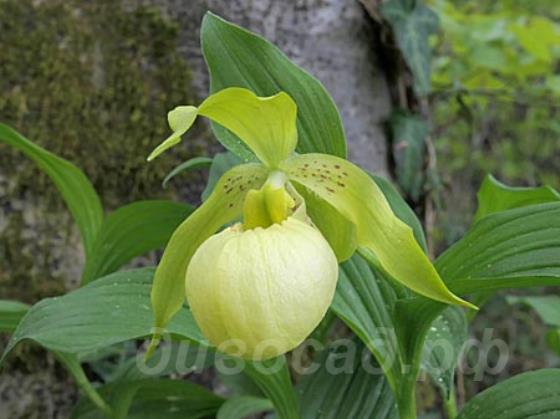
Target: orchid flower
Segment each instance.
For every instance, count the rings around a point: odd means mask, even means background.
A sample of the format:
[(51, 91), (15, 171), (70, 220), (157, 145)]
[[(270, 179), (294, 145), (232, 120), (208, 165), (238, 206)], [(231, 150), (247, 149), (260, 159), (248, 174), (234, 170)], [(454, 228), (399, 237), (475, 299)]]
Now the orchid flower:
[[(347, 259), (359, 248), (374, 256), (379, 268), (392, 278), (419, 294), (444, 303), (474, 307), (450, 292), (415, 239), (411, 228), (395, 216), (383, 193), (369, 175), (345, 159), (325, 154), (297, 154), (297, 105), (284, 91), (269, 97), (258, 97), (251, 91), (241, 88), (227, 88), (208, 97), (199, 107), (179, 106), (169, 113), (168, 120), (173, 133), (152, 152), (148, 161), (178, 143), (199, 116), (204, 116), (232, 132), (254, 153), (259, 162), (237, 165), (222, 175), (208, 199), (178, 227), (169, 241), (155, 275), (151, 297), (157, 328), (163, 328), (180, 309), (186, 298), (197, 323), (208, 340), (224, 352), (251, 359), (265, 359), (287, 352), (301, 343), (321, 321), (334, 296), (338, 274), (338, 263)], [(224, 225), (239, 221), (219, 232)]]

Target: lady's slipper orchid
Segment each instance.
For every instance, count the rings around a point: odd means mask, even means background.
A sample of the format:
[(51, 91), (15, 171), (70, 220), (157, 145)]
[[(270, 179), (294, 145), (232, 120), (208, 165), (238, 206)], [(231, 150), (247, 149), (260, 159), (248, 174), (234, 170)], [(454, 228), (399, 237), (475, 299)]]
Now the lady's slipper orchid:
[[(155, 149), (148, 161), (177, 143), (199, 115), (205, 116), (232, 132), (256, 155), (260, 163), (247, 163), (232, 168), (221, 177), (208, 199), (178, 227), (169, 242), (156, 272), (151, 296), (157, 327), (163, 328), (183, 304), (185, 294), (197, 322), (210, 342), (227, 352), (253, 359), (264, 359), (281, 354), (297, 346), (321, 320), (333, 297), (337, 276), (337, 261), (348, 259), (359, 246), (374, 254), (380, 267), (391, 277), (418, 293), (441, 302), (474, 307), (449, 291), (413, 236), (411, 228), (394, 215), (384, 195), (370, 176), (351, 163), (339, 157), (321, 154), (297, 154), (296, 103), (284, 92), (268, 97), (259, 97), (244, 88), (227, 88), (208, 97), (199, 107), (181, 106), (170, 112), (168, 118), (173, 134)], [(244, 221), (215, 234), (223, 226), (242, 217)], [(228, 342), (238, 342), (234, 349), (222, 346)]]

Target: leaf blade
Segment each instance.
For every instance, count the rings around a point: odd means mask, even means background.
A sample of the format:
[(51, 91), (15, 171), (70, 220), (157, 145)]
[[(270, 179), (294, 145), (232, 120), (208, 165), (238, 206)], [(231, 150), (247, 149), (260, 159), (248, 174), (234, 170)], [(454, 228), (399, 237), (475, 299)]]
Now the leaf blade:
[[(209, 70), (211, 83), (211, 93), (232, 86), (248, 88), (260, 96), (269, 96), (283, 91), (292, 97), (298, 106), (297, 128), (299, 138), (297, 152), (320, 152), (332, 154), (342, 157), (346, 157), (346, 144), (341, 120), (333, 100), (321, 83), (289, 60), (279, 49), (263, 38), (208, 12), (204, 17), (201, 30), (202, 49)], [(240, 144), (239, 139), (214, 124), (213, 128), (216, 135), (228, 149), (244, 159), (250, 158), (250, 153)]]
[(138, 201), (119, 208), (110, 214), (104, 221), (95, 240), (92, 257), (86, 262), (81, 283), (86, 284), (92, 280), (106, 275), (115, 271), (134, 258), (164, 246), (168, 241), (174, 231), (182, 221), (192, 213), (192, 206), (163, 200), (153, 200), (151, 201)]
[[(201, 386), (185, 380), (175, 380), (163, 379), (145, 379), (113, 383), (102, 386), (99, 391), (102, 396), (108, 400), (117, 413), (114, 417), (118, 419), (128, 418), (133, 419), (200, 419), (214, 416), (222, 404), (224, 400)], [(71, 414), (71, 419), (101, 419), (105, 418), (86, 400), (82, 398)]]
[(269, 360), (257, 362), (246, 362), (245, 367), (244, 374), (251, 378), (264, 394), (273, 404), (280, 419), (299, 419), (299, 405), (298, 400), (292, 386), (289, 369), (285, 356), (281, 356)]
[(51, 179), (61, 194), (77, 225), (83, 241), (86, 257), (91, 257), (94, 240), (103, 220), (103, 211), (100, 200), (91, 183), (80, 169), (70, 162), (51, 153), (30, 141), (7, 125), (0, 123), (0, 141), (5, 143), (19, 150), (36, 163)]
[(162, 185), (164, 188), (168, 186), (169, 181), (179, 174), (184, 171), (193, 170), (201, 168), (206, 168), (212, 164), (213, 159), (208, 157), (195, 157), (184, 162), (180, 164), (167, 174), (162, 183)]
[(403, 54), (405, 60), (411, 70), (414, 77), (414, 88), (419, 95), (423, 96), (430, 92), (431, 88), (431, 77), (430, 73), (431, 61), (431, 51), (429, 43), (429, 36), (437, 31), (439, 24), (438, 16), (429, 8), (420, 2), (416, 0), (412, 7), (408, 7), (400, 0), (391, 0), (381, 4), (381, 13), (390, 23), (395, 33), (400, 48)]
[(252, 396), (237, 396), (227, 400), (220, 408), (216, 417), (216, 419), (237, 419), (252, 415), (273, 409), (273, 405), (270, 400)]
[[(348, 346), (353, 345), (354, 351), (348, 351), (342, 341), (322, 351), (314, 362), (319, 362), (320, 368), (312, 374), (304, 376), (297, 388), (300, 395), (302, 407), (301, 419), (310, 419), (365, 418), (394, 419), (398, 417), (390, 387), (382, 374), (374, 374), (364, 368), (363, 363), (365, 358), (361, 355), (365, 348), (354, 341), (347, 340)], [(336, 359), (344, 359), (344, 371), (334, 375), (328, 369), (335, 365)]]
[(548, 186), (544, 186), (535, 188), (521, 187), (513, 187), (506, 185), (499, 181), (491, 175), (487, 175), (484, 180), (477, 194), (478, 202), (478, 206), (477, 211), (474, 217), (475, 222), (484, 217), (494, 213), (511, 209), (532, 205), (551, 202), (560, 201), (560, 194)]
[(18, 324), (30, 307), (26, 304), (22, 303), (18, 301), (6, 300), (0, 300), (0, 332), (13, 332), (16, 328)]
[[(557, 417), (560, 412), (560, 369), (544, 369), (517, 375), (502, 382), (480, 393), (468, 402), (456, 419), (519, 419), (533, 417)], [(516, 396), (512, 400), (512, 395)]]
[[(32, 340), (50, 350), (74, 354), (89, 352), (124, 341), (146, 337), (152, 333), (153, 319), (149, 298), (154, 269), (144, 268), (134, 270), (117, 272), (95, 281), (63, 296), (45, 299), (34, 305), (20, 322), (2, 356), (2, 361), (18, 343), (24, 340)], [(168, 333), (184, 338), (202, 345), (207, 345), (189, 310), (184, 308), (167, 329)], [(107, 321), (108, 315), (111, 321)]]

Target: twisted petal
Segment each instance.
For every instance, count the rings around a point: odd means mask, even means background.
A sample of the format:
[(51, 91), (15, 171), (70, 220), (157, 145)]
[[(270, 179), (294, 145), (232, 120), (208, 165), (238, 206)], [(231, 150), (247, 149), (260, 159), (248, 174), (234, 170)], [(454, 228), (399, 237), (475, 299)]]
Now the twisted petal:
[(414, 238), (411, 228), (395, 216), (380, 189), (368, 175), (356, 166), (338, 157), (321, 154), (306, 154), (292, 157), (281, 165), (291, 180), (304, 186), (334, 207), (341, 214), (353, 223), (356, 227), (357, 244), (374, 252), (381, 266), (389, 275), (414, 291), (438, 301), (472, 307), (471, 304), (457, 297), (448, 290), (435, 269)]
[(209, 198), (176, 229), (167, 246), (155, 274), (151, 295), (152, 307), (155, 314), (155, 327), (163, 328), (181, 307), (184, 301), (185, 291), (184, 282), (187, 266), (197, 248), (209, 237), (217, 231), (224, 225), (240, 217), (245, 196), (248, 190), (252, 188), (260, 188), (266, 179), (266, 170), (262, 165), (253, 163), (234, 167), (221, 177)]
[(151, 161), (166, 150), (181, 142), (181, 136), (188, 131), (196, 119), (199, 110), (193, 106), (179, 106), (168, 113), (168, 123), (173, 132), (170, 136), (154, 149), (146, 160)]
[(286, 93), (282, 92), (270, 97), (258, 97), (248, 89), (234, 87), (222, 90), (210, 96), (197, 108), (190, 106), (181, 106), (169, 113), (169, 121), (174, 133), (154, 150), (148, 159), (150, 160), (180, 141), (180, 137), (188, 130), (198, 115), (207, 117), (230, 131), (242, 140), (266, 166), (273, 168), (293, 153), (297, 143), (296, 119), (297, 107), (295, 103)]

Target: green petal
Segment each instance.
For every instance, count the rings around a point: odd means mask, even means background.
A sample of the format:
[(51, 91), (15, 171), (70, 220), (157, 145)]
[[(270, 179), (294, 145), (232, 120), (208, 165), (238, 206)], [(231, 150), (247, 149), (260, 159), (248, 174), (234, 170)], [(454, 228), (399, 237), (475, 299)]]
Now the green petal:
[(147, 159), (150, 162), (163, 152), (177, 144), (181, 141), (181, 137), (192, 125), (196, 119), (199, 110), (193, 106), (179, 106), (168, 113), (168, 123), (173, 132), (170, 136), (154, 149)]
[(392, 277), (418, 293), (441, 302), (464, 305), (473, 308), (471, 304), (461, 299), (450, 292), (429, 260), (415, 239), (411, 228), (395, 216), (382, 192), (369, 175), (351, 163), (338, 157), (321, 154), (306, 154), (294, 157), (283, 163), (281, 167), (292, 181), (299, 183), (316, 194), (337, 209), (342, 215), (355, 224), (358, 244), (374, 252), (382, 268)]
[(185, 276), (187, 267), (196, 249), (209, 237), (217, 231), (224, 225), (239, 217), (242, 212), (244, 198), (250, 189), (260, 188), (266, 179), (267, 171), (262, 165), (253, 163), (234, 167), (228, 171), (221, 177), (209, 198), (189, 217), (177, 228), (169, 241), (155, 274), (151, 296), (152, 306), (155, 317), (155, 326), (162, 329), (181, 307), (185, 299)]
[(198, 115), (204, 116), (219, 124), (239, 137), (255, 154), (266, 166), (274, 168), (294, 152), (297, 142), (296, 116), (297, 112), (297, 106), (290, 96), (283, 92), (269, 97), (259, 97), (249, 90), (242, 88), (232, 87), (220, 91), (210, 96), (197, 108), (193, 106), (181, 106), (176, 108), (168, 114), (169, 125), (174, 132), (149, 155), (148, 161), (152, 160), (164, 151), (180, 142), (182, 136), (192, 125)]
[(258, 97), (248, 89), (234, 87), (222, 90), (208, 97), (199, 108), (199, 114), (207, 117), (231, 131), (241, 139), (256, 155), (265, 165), (273, 168), (293, 153), (297, 143), (296, 119), (297, 107), (294, 101), (286, 93), (282, 92), (270, 97)]

